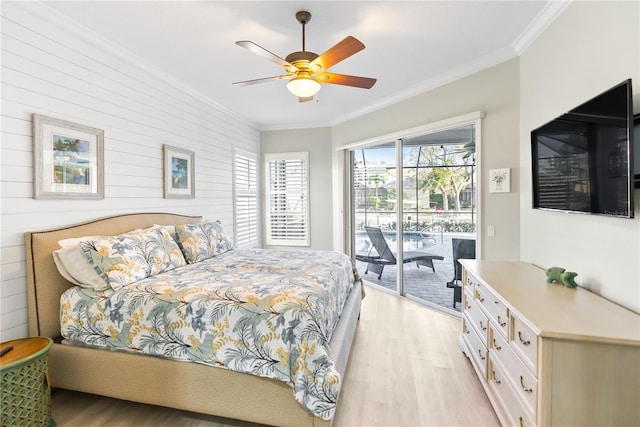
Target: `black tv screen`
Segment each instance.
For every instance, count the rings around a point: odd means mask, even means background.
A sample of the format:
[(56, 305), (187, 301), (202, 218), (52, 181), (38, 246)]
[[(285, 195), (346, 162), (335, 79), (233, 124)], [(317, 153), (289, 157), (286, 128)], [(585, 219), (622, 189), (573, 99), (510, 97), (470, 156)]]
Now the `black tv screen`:
[(633, 154), (635, 169), (635, 188), (640, 188), (640, 113), (639, 113), (635, 115), (634, 114), (633, 143), (634, 147), (633, 151), (634, 155)]
[(533, 208), (546, 209), (630, 218), (634, 217), (633, 196), (633, 123), (631, 78), (531, 132), (533, 184)]

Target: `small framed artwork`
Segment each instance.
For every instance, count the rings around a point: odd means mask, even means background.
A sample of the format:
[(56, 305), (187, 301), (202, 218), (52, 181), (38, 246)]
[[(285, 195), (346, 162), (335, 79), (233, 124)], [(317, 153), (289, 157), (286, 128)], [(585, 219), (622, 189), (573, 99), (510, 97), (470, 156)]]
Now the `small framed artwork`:
[(489, 174), (489, 193), (506, 193), (510, 192), (510, 168), (503, 168), (499, 169), (490, 169)]
[(104, 136), (103, 130), (67, 121), (38, 114), (33, 114), (33, 121), (34, 193), (34, 199), (104, 199), (104, 168), (103, 164)]
[(195, 168), (195, 155), (193, 151), (183, 149), (167, 145), (164, 145), (164, 198), (195, 198)]

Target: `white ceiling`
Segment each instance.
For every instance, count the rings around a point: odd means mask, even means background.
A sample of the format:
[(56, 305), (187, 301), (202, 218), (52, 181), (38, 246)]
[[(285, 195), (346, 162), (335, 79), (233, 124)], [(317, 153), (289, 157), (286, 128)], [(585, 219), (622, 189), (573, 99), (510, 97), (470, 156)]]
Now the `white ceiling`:
[[(155, 1), (104, 1), (48, 2), (47, 5), (127, 50), (149, 67), (192, 89), (263, 130), (325, 126), (331, 126), (417, 94), (518, 55), (566, 6), (566, 2), (548, 1), (504, 1)], [(366, 44), (365, 49), (331, 68), (331, 72), (378, 78), (377, 83), (369, 90), (343, 86), (323, 84), (316, 100), (302, 103), (286, 89), (286, 79), (246, 86), (236, 86), (233, 82), (283, 74), (279, 66), (235, 44), (237, 40), (250, 40), (283, 58), (292, 52), (301, 50), (302, 32), (294, 13), (306, 9), (313, 15), (306, 27), (306, 49), (320, 54), (350, 34)]]

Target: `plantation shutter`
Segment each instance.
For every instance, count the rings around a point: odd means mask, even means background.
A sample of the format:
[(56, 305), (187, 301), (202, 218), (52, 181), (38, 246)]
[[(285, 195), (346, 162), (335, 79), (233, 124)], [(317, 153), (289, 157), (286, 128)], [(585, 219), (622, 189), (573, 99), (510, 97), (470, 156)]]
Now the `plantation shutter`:
[(253, 154), (236, 150), (235, 155), (234, 169), (235, 189), (235, 237), (236, 247), (254, 247), (258, 245), (258, 221), (257, 163), (256, 156)]
[(267, 245), (300, 246), (310, 246), (309, 227), (308, 166), (308, 152), (299, 153), (281, 153), (265, 154), (266, 214), (266, 223), (267, 231), (266, 235)]

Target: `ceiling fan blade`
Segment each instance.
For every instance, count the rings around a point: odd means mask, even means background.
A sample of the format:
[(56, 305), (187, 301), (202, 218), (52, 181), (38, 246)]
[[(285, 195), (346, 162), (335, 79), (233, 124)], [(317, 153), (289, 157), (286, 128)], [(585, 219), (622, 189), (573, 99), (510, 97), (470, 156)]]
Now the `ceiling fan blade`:
[(288, 72), (291, 67), (295, 68), (294, 66), (282, 58), (275, 54), (254, 43), (250, 41), (237, 41), (236, 44), (249, 50), (254, 53), (266, 58), (288, 70)]
[(290, 78), (294, 75), (291, 74), (287, 74), (283, 75), (277, 76), (255, 79), (250, 80), (235, 82), (231, 84), (238, 85), (249, 85), (266, 82), (268, 81), (272, 81)]
[(342, 74), (328, 73), (321, 73), (317, 76), (317, 80), (321, 83), (325, 83), (342, 85), (355, 87), (369, 89), (376, 83), (377, 79), (373, 78), (346, 75)]
[(325, 70), (358, 52), (365, 48), (364, 44), (352, 36), (349, 36), (344, 39), (323, 53), (310, 63), (311, 70), (314, 70), (314, 66), (320, 66), (321, 70)]

